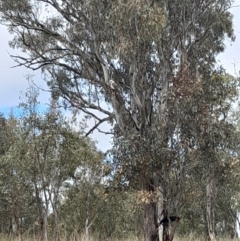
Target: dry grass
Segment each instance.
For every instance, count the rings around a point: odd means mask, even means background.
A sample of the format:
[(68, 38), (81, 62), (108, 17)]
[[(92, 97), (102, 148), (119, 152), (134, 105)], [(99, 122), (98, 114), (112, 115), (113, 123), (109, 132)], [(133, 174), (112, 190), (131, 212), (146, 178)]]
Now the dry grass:
[[(200, 237), (193, 233), (189, 234), (188, 236), (182, 237), (176, 237), (175, 236), (174, 241), (207, 241), (209, 240), (205, 238), (207, 237)], [(239, 239), (233, 239), (229, 237), (224, 237), (218, 238), (217, 236), (216, 241), (239, 241)]]
[[(206, 238), (201, 237), (197, 237), (197, 235), (192, 233), (187, 236), (183, 237), (176, 237), (175, 236), (174, 241), (206, 241)], [(88, 238), (84, 235), (72, 235), (72, 236), (69, 241), (99, 241), (98, 239), (91, 237)], [(128, 239), (109, 239), (105, 241), (143, 241), (143, 238), (131, 237), (126, 238)], [(19, 239), (13, 237), (5, 236), (0, 236), (0, 241), (19, 241)], [(224, 238), (217, 238), (216, 241), (239, 241), (239, 239), (234, 239), (226, 237)], [(20, 241), (40, 241), (40, 239), (38, 238), (29, 238), (25, 237)], [(65, 241), (67, 240), (63, 238), (59, 241)], [(48, 241), (56, 241), (54, 240), (48, 239), (50, 240)]]

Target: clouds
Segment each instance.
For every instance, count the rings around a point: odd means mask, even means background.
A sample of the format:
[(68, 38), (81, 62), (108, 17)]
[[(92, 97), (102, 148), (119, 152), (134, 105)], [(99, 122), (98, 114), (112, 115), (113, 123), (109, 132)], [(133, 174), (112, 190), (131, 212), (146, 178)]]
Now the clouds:
[[(16, 64), (9, 54), (16, 54), (20, 51), (13, 49), (9, 49), (8, 43), (12, 38), (8, 32), (5, 26), (0, 25), (0, 31), (1, 35), (0, 42), (0, 112), (5, 112), (11, 108), (17, 106), (19, 102), (19, 98), (22, 92), (25, 92), (28, 86), (29, 86), (27, 78), (29, 75), (33, 75), (35, 80), (38, 85), (44, 88), (47, 86), (42, 80), (41, 74), (39, 70), (34, 72), (24, 67), (19, 67), (13, 68)], [(41, 101), (43, 101), (49, 98), (49, 94), (42, 92), (40, 97)]]
[[(16, 65), (16, 64), (10, 56), (10, 53), (14, 55), (18, 53), (20, 54), (20, 51), (13, 49), (9, 48), (8, 43), (12, 38), (12, 37), (8, 32), (5, 26), (0, 25), (0, 35), (1, 33), (0, 42), (0, 113), (8, 114), (11, 108), (16, 107), (20, 101), (19, 99), (20, 95), (25, 93), (29, 85), (27, 77), (31, 75), (36, 85), (43, 89), (47, 90), (47, 86), (43, 79), (40, 71), (33, 71), (24, 67), (11, 68)], [(97, 141), (97, 146), (100, 150), (104, 151), (108, 150), (111, 146), (110, 141), (112, 136), (99, 133), (98, 131), (94, 131), (90, 136)], [(49, 101), (50, 95), (48, 92), (40, 91), (39, 100), (41, 104), (41, 108), (47, 108), (46, 102), (47, 104)], [(107, 123), (101, 124), (101, 130), (104, 131), (109, 132), (110, 127)], [(89, 130), (93, 123), (89, 122)], [(67, 116), (72, 116), (68, 111)]]
[(8, 42), (10, 39), (10, 37), (6, 29), (6, 27), (0, 25), (0, 31), (1, 35), (0, 42), (1, 49), (0, 50), (0, 108), (8, 108), (17, 104), (20, 92), (20, 90), (24, 90), (27, 86), (24, 80), (22, 82), (24, 70), (25, 72), (27, 71), (23, 69), (25, 68), (11, 69), (12, 68), (10, 67), (14, 65), (14, 61), (10, 58), (8, 51), (9, 51)]

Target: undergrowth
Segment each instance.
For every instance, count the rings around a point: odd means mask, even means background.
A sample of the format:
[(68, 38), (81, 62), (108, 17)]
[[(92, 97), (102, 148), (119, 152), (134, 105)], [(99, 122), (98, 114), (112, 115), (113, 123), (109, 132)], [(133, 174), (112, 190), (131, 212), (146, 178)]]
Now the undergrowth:
[[(41, 238), (37, 237), (22, 237), (22, 239), (12, 236), (8, 236), (0, 235), (0, 241), (41, 241)], [(102, 241), (104, 240), (100, 240), (97, 238), (91, 237), (87, 237), (84, 235), (73, 235), (73, 236), (67, 239), (68, 238), (61, 238), (57, 241)], [(176, 237), (175, 236), (174, 241), (205, 241), (209, 240), (205, 237), (200, 237), (194, 234), (189, 234), (189, 235), (182, 237)], [(113, 238), (105, 239), (104, 241), (145, 241), (143, 240), (145, 239), (136, 237), (132, 236), (134, 237), (129, 237), (125, 239), (121, 239)], [(220, 237), (216, 238), (216, 241), (239, 241), (240, 239), (236, 238), (235, 239), (228, 237)], [(56, 241), (58, 240), (54, 239), (49, 238), (48, 241)]]

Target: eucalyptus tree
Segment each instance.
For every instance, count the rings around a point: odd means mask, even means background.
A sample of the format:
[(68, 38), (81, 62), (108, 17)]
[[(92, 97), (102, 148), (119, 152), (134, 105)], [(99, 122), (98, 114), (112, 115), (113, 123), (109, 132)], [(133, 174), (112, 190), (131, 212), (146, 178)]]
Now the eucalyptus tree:
[[(27, 230), (31, 234), (35, 233), (40, 236), (41, 240), (48, 240), (48, 235), (52, 236), (56, 240), (60, 240), (60, 224), (59, 210), (64, 189), (64, 182), (70, 180), (74, 177), (76, 170), (81, 166), (85, 166), (88, 159), (97, 160), (101, 165), (102, 156), (90, 140), (83, 137), (83, 133), (82, 129), (74, 130), (70, 123), (61, 113), (57, 108), (57, 101), (52, 101), (48, 110), (43, 113), (39, 112), (38, 93), (37, 89), (31, 86), (26, 94), (19, 107), (18, 118), (12, 118), (8, 120), (8, 128), (11, 129), (11, 145), (1, 157), (0, 162), (2, 167), (0, 191), (4, 204), (1, 208), (2, 213), (7, 212), (9, 216), (9, 226), (14, 224), (19, 238), (21, 238), (22, 233)], [(50, 212), (53, 221), (51, 231), (48, 223)], [(85, 210), (90, 209), (86, 205)]]
[(20, 66), (23, 65), (34, 70), (41, 69), (47, 74), (47, 81), (55, 99), (61, 97), (65, 106), (80, 111), (96, 122), (86, 135), (99, 128), (102, 123), (107, 121), (113, 125), (112, 133), (114, 137), (128, 142), (129, 154), (138, 153), (138, 157), (134, 164), (136, 172), (131, 174), (138, 177), (143, 193), (149, 195), (158, 191), (157, 199), (150, 198), (143, 204), (145, 213), (144, 218), (145, 241), (157, 240), (159, 235), (157, 231), (159, 224), (158, 220), (167, 215), (168, 205), (164, 201), (168, 192), (167, 185), (172, 169), (173, 148), (169, 148), (169, 142), (173, 139), (175, 130), (180, 127), (172, 119), (180, 103), (188, 103), (188, 97), (196, 87), (198, 79), (201, 79), (202, 69), (213, 68), (216, 54), (224, 50), (224, 36), (233, 37), (232, 18), (228, 10), (233, 2), (229, 0), (192, 1), (188, 0), (180, 2), (176, 0), (170, 2), (165, 0), (155, 1), (150, 0), (116, 1), (107, 0), (103, 1), (91, 0), (87, 1), (27, 0), (0, 0), (0, 9), (2, 23), (7, 25), (14, 38), (10, 43), (11, 47), (21, 48), (25, 55), (19, 56), (12, 56)]
[[(112, 215), (110, 218), (108, 214), (109, 209), (113, 210), (106, 201), (106, 190), (104, 182), (104, 165), (102, 162), (103, 155), (93, 148), (91, 152), (87, 153), (84, 158), (85, 160), (77, 169), (70, 182), (65, 182), (63, 186), (63, 200), (62, 204), (59, 208), (59, 214), (64, 230), (68, 236), (83, 235), (88, 241), (93, 236), (97, 234), (106, 237), (101, 227), (107, 222), (102, 218), (104, 217), (108, 220), (112, 220)], [(114, 223), (109, 222), (109, 229)]]
[(84, 155), (82, 158), (82, 162), (76, 170), (73, 176), (72, 175), (71, 183), (66, 183), (64, 189), (64, 200), (63, 205), (59, 207), (61, 219), (67, 228), (66, 227), (67, 234), (84, 234), (88, 241), (93, 234), (93, 227), (95, 227), (95, 223), (102, 211), (105, 204), (101, 199), (104, 194), (104, 186), (102, 183), (104, 180), (104, 171), (103, 157), (102, 153), (96, 150), (94, 143), (89, 142), (85, 147)]
[(58, 210), (61, 204), (61, 191), (63, 191), (63, 183), (73, 178), (77, 169), (86, 164), (87, 161), (97, 159), (101, 162), (101, 154), (93, 149), (96, 149), (89, 139), (83, 139), (82, 134), (82, 130), (74, 131), (69, 122), (57, 108), (57, 103), (53, 99), (50, 104), (50, 108), (43, 114), (39, 113), (38, 109), (37, 92), (36, 88), (31, 87), (29, 91), (26, 95), (27, 99), (20, 105), (23, 109), (22, 124), (21, 123), (22, 136), (27, 149), (24, 156), (24, 161), (27, 166), (26, 170), (31, 178), (31, 182), (34, 188), (35, 201), (39, 212), (39, 222), (42, 240), (48, 240), (48, 224), (48, 217), (51, 211), (54, 218), (53, 233), (53, 237), (58, 241), (60, 237)]
[[(208, 236), (211, 240), (215, 240), (215, 228), (218, 235), (220, 225), (226, 234), (228, 231), (221, 226), (227, 213), (232, 216), (228, 210), (223, 209), (222, 202), (230, 203), (235, 191), (231, 187), (232, 171), (230, 167), (236, 162), (238, 145), (239, 145), (238, 131), (236, 127), (233, 123), (230, 118), (232, 104), (238, 97), (238, 83), (237, 79), (227, 74), (220, 68), (219, 70), (209, 71), (205, 74), (205, 81), (201, 81), (201, 99), (199, 95), (192, 104), (192, 117), (187, 121), (191, 121), (191, 124), (185, 123), (185, 134), (189, 135), (190, 146), (188, 144), (188, 157), (190, 165), (188, 168), (184, 203), (186, 204), (186, 209), (183, 213), (189, 216), (183, 215), (183, 223), (191, 230), (196, 227), (195, 232), (202, 233), (203, 229), (208, 231)], [(191, 193), (191, 196), (196, 196), (196, 199), (191, 197), (189, 201), (186, 193)], [(190, 200), (190, 208), (187, 208)], [(197, 227), (196, 223), (201, 224)], [(229, 219), (233, 221), (232, 217)], [(225, 191), (228, 189), (227, 194)], [(237, 168), (237, 165), (233, 165)]]
[(9, 147), (10, 143), (10, 133), (11, 133), (8, 126), (7, 122), (7, 118), (1, 113), (0, 114), (0, 133), (1, 137), (0, 142), (1, 149), (0, 150), (0, 155), (3, 155)]
[(206, 216), (205, 214), (208, 230), (208, 235), (211, 240), (215, 240), (215, 211), (217, 200), (217, 190), (218, 182), (227, 183), (224, 179), (227, 179), (220, 174), (224, 172), (230, 174), (230, 170), (227, 167), (227, 163), (231, 162), (236, 158), (235, 153), (239, 140), (237, 137), (237, 131), (234, 125), (230, 121), (229, 116), (233, 101), (237, 96), (237, 80), (231, 76), (224, 74), (220, 71), (220, 73), (214, 72), (210, 80), (206, 85), (210, 85), (205, 90), (206, 97), (205, 98), (205, 103), (206, 113), (207, 113), (199, 124), (199, 134), (196, 140), (196, 145), (198, 148), (198, 154), (201, 161), (199, 162), (198, 171), (201, 170), (202, 185), (205, 186), (206, 194)]
[(29, 194), (33, 192), (33, 188), (30, 184), (29, 177), (24, 171), (25, 165), (24, 160), (25, 146), (21, 139), (22, 138), (18, 120), (14, 116), (12, 112), (9, 117), (5, 119), (5, 131), (3, 136), (8, 143), (2, 144), (2, 147), (8, 147), (4, 148), (4, 152), (0, 158), (0, 163), (1, 167), (0, 178), (1, 211), (1, 234), (6, 235), (16, 235), (20, 241), (24, 231), (26, 231), (25, 227), (29, 227), (29, 222), (32, 224), (35, 220), (33, 215), (29, 215), (29, 213), (36, 213), (36, 206), (32, 205), (32, 198)]

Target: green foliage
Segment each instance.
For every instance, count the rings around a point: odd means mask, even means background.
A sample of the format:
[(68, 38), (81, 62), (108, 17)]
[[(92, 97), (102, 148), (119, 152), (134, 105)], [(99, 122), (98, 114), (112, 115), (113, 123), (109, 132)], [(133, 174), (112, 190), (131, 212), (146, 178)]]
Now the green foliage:
[(0, 188), (2, 217), (0, 225), (3, 233), (9, 233), (13, 232), (19, 235), (25, 232), (32, 234), (37, 231), (42, 232), (41, 222), (45, 215), (49, 215), (53, 212), (56, 227), (58, 221), (57, 217), (58, 209), (61, 204), (62, 196), (61, 192), (64, 191), (64, 183), (73, 179), (76, 175), (78, 168), (86, 168), (89, 166), (101, 165), (102, 157), (101, 153), (97, 152), (93, 143), (89, 139), (83, 139), (82, 130), (78, 131), (74, 130), (70, 124), (54, 106), (54, 101), (50, 106), (49, 110), (42, 114), (38, 112), (37, 92), (35, 88), (30, 88), (26, 96), (26, 101), (20, 105), (22, 109), (22, 115), (18, 118), (12, 116), (4, 122), (7, 130), (11, 128), (11, 145), (0, 158), (1, 167), (1, 182)]
[[(14, 37), (10, 44), (14, 48), (21, 48), (27, 55), (13, 57), (18, 64), (35, 70), (40, 69), (46, 74), (47, 82), (52, 93), (52, 100), (49, 110), (43, 115), (38, 115), (36, 94), (33, 89), (23, 106), (23, 115), (15, 126), (14, 141), (2, 158), (4, 166), (12, 162), (12, 189), (19, 182), (18, 178), (35, 191), (35, 201), (43, 234), (47, 234), (47, 223), (51, 207), (53, 211), (50, 218), (52, 236), (59, 238), (61, 233), (65, 230), (69, 238), (73, 233), (84, 233), (88, 238), (90, 233), (100, 233), (98, 238), (124, 237), (124, 229), (127, 234), (142, 234), (140, 226), (144, 224), (145, 240), (152, 240), (157, 237), (157, 226), (162, 215), (183, 213), (183, 221), (182, 235), (188, 230), (196, 229), (200, 234), (207, 225), (208, 230), (213, 230), (212, 224), (231, 235), (233, 228), (228, 229), (224, 223), (226, 219), (232, 226), (234, 218), (226, 218), (230, 211), (236, 214), (238, 204), (228, 210), (222, 204), (233, 205), (225, 192), (226, 187), (234, 200), (239, 189), (231, 185), (232, 165), (238, 168), (238, 131), (229, 119), (231, 105), (237, 97), (237, 80), (215, 65), (216, 55), (224, 50), (224, 37), (234, 39), (232, 24), (232, 17), (229, 11), (232, 1), (224, 0), (194, 1), (190, 0), (156, 1), (135, 0), (131, 1), (94, 0), (84, 1), (28, 0), (12, 1), (0, 0), (1, 21), (8, 26)], [(110, 153), (111, 162), (107, 163), (89, 140), (82, 140), (83, 131), (76, 133), (55, 107), (60, 99), (65, 108), (70, 108), (76, 116), (77, 111), (82, 111), (87, 119), (92, 118), (95, 123), (87, 133), (88, 135), (106, 121), (113, 124), (114, 146)], [(134, 209), (134, 201), (140, 192), (141, 196), (138, 208)], [(187, 195), (188, 191), (202, 200), (199, 204), (195, 198), (190, 199)], [(144, 220), (139, 224), (139, 219), (133, 220), (143, 214)], [(135, 217), (126, 210), (137, 210)], [(198, 223), (193, 219), (196, 208)], [(103, 178), (106, 168), (110, 176)], [(40, 10), (47, 12), (41, 16)], [(218, 207), (219, 215), (214, 214)], [(62, 190), (64, 199), (60, 200)], [(141, 206), (145, 211), (138, 210)], [(217, 188), (220, 183), (223, 187)]]

